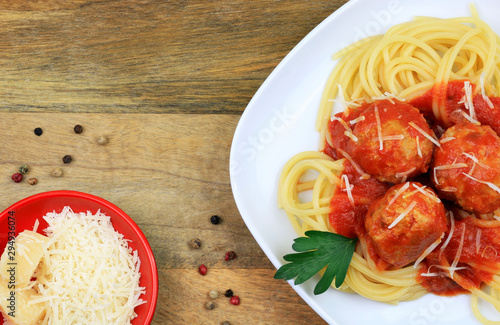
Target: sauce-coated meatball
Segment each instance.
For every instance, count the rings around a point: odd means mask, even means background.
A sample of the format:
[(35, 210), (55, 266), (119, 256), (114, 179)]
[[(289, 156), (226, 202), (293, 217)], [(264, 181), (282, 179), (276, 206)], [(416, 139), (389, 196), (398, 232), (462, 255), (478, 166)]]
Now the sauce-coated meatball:
[(442, 197), (455, 202), (467, 211), (484, 214), (493, 212), (500, 207), (500, 137), (488, 126), (483, 126), (470, 123), (462, 123), (447, 129), (440, 139), (441, 147), (435, 151), (432, 167), (431, 179)]
[(364, 110), (354, 128), (353, 133), (358, 141), (350, 141), (347, 151), (351, 153), (352, 158), (369, 174), (384, 182), (397, 183), (403, 182), (410, 178), (426, 172), (431, 162), (434, 145), (423, 133), (424, 131), (428, 136), (434, 135), (419, 110), (410, 105), (400, 101), (378, 100)]
[(397, 267), (402, 267), (414, 261), (433, 243), (442, 237), (447, 228), (447, 220), (444, 205), (437, 197), (432, 189), (416, 182), (408, 182), (392, 186), (386, 194), (372, 203), (368, 211), (365, 221), (365, 226), (368, 237), (379, 256), (387, 262)]

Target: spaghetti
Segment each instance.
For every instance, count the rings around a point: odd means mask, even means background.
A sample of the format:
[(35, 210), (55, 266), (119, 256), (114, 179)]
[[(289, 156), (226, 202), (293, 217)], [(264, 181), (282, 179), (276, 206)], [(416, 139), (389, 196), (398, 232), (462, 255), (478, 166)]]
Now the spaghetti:
[[(487, 301), (500, 311), (500, 255), (490, 239), (500, 234), (500, 210), (469, 214), (456, 205), (446, 211), (447, 230), (423, 250), (415, 262), (398, 268), (373, 256), (373, 240), (356, 230), (343, 228), (345, 224), (373, 213), (373, 203), (390, 188), (385, 179), (377, 180), (375, 174), (361, 167), (368, 152), (365, 147), (361, 156), (349, 148), (359, 148), (368, 131), (356, 134), (358, 126), (368, 123), (369, 115), (362, 113), (374, 106), (373, 136), (368, 140), (379, 152), (399, 146), (409, 146), (415, 151), (413, 160), (421, 159), (424, 145), (444, 150), (461, 142), (455, 134), (445, 134), (439, 139), (446, 129), (461, 123), (470, 123), (480, 128), (488, 124), (500, 135), (500, 126), (494, 123), (500, 119), (500, 103), (498, 85), (500, 78), (500, 39), (486, 23), (481, 20), (472, 5), (472, 17), (445, 19), (418, 17), (412, 21), (391, 27), (385, 34), (363, 39), (333, 55), (338, 61), (325, 86), (317, 117), (316, 128), (321, 134), (320, 150), (300, 153), (290, 159), (284, 167), (279, 182), (278, 206), (285, 211), (296, 232), (302, 237), (307, 230), (330, 231), (351, 237), (356, 236), (359, 240), (344, 282), (337, 290), (358, 294), (373, 300), (394, 304), (418, 298), (429, 292), (441, 293), (431, 285), (438, 278), (457, 287), (445, 294), (471, 293), (471, 305), (474, 314), (482, 324), (496, 324), (484, 316), (479, 309), (479, 298)], [(497, 161), (485, 161), (479, 152), (459, 153), (461, 158), (430, 169), (430, 175), (425, 174), (430, 162), (424, 162), (416, 168), (401, 163), (406, 169), (395, 174), (403, 185), (388, 201), (386, 209), (401, 208), (398, 219), (393, 221), (387, 229), (396, 228), (417, 207), (418, 195), (437, 204), (443, 204), (430, 187), (405, 181), (417, 175), (414, 170), (429, 176), (429, 183), (448, 199), (462, 190), (462, 184), (441, 177), (461, 177), (478, 188), (484, 186), (496, 190), (500, 184), (500, 176), (492, 181), (483, 181), (471, 175), (485, 175), (498, 168)], [(402, 116), (381, 118), (386, 105), (414, 105), (433, 124), (430, 132), (411, 120), (403, 133), (391, 133), (387, 127)], [(338, 211), (351, 211), (354, 219), (335, 220)], [(343, 111), (335, 115), (335, 102), (341, 102)], [(489, 273), (486, 277), (476, 276), (471, 269)]]

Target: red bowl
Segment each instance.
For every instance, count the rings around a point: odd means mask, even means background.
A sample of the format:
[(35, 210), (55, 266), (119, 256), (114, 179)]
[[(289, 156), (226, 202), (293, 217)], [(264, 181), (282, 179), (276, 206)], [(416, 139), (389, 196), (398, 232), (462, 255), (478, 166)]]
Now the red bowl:
[(49, 212), (61, 212), (64, 206), (69, 206), (75, 212), (88, 212), (95, 213), (99, 210), (111, 218), (112, 226), (127, 239), (131, 240), (128, 246), (137, 251), (141, 261), (140, 271), (141, 275), (140, 286), (145, 288), (146, 293), (140, 296), (146, 303), (134, 308), (138, 316), (132, 320), (132, 325), (146, 325), (151, 323), (156, 307), (158, 291), (158, 276), (156, 264), (152, 250), (144, 234), (133, 220), (123, 211), (113, 204), (99, 197), (81, 192), (61, 190), (41, 193), (26, 198), (12, 205), (0, 214), (0, 255), (6, 246), (9, 220), (13, 222), (11, 215), (15, 218), (16, 235), (26, 229), (32, 230), (36, 219), (39, 220), (38, 232), (43, 234), (43, 230), (48, 226), (43, 217)]

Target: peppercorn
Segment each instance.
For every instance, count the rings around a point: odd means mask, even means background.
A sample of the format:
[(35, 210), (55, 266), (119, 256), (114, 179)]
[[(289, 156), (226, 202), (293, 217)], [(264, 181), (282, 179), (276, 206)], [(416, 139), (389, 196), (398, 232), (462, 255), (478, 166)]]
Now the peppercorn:
[(239, 296), (232, 296), (230, 300), (230, 303), (234, 305), (238, 305), (240, 304), (240, 300)]
[(72, 161), (72, 157), (69, 155), (65, 155), (63, 158), (63, 162), (66, 164), (70, 163)]
[(220, 223), (221, 219), (218, 215), (212, 215), (210, 219), (211, 223), (215, 225)]
[(208, 310), (213, 310), (216, 306), (215, 302), (211, 301), (210, 301), (205, 304), (205, 308)]
[(14, 182), (18, 183), (22, 181), (23, 177), (24, 176), (20, 173), (16, 173), (11, 176), (13, 177), (11, 177)]
[(101, 145), (104, 145), (108, 143), (108, 138), (105, 136), (101, 136), (97, 138), (97, 143)]
[(197, 249), (201, 247), (201, 243), (200, 239), (196, 238), (195, 238), (191, 240), (191, 247), (195, 249)]
[(234, 251), (230, 251), (226, 253), (225, 257), (225, 261), (228, 261), (236, 258), (237, 256), (235, 252)]
[(40, 127), (38, 127), (34, 129), (34, 131), (35, 135), (40, 136), (42, 135), (43, 131)]
[(74, 128), (74, 132), (77, 134), (79, 134), (83, 132), (83, 128), (82, 126), (78, 124), (78, 126), (77, 124)]
[(57, 168), (53, 170), (51, 174), (52, 176), (57, 177), (61, 177), (63, 175), (63, 171), (59, 168)]
[(211, 290), (209, 293), (209, 297), (212, 299), (217, 299), (219, 296), (219, 292), (216, 290)]
[(199, 266), (198, 270), (201, 275), (206, 275), (207, 273), (207, 268), (206, 266), (202, 264), (202, 265)]
[(31, 179), (30, 177), (28, 181), (30, 185), (36, 185), (38, 181), (37, 178), (32, 177)]
[(222, 325), (231, 325), (231, 323), (227, 321), (225, 321), (220, 324)]
[(20, 166), (18, 170), (19, 170), (19, 173), (24, 174), (28, 173), (29, 170), (27, 165), (24, 164)]
[(234, 293), (233, 292), (231, 289), (227, 289), (229, 290), (226, 290), (224, 295), (226, 296), (224, 297), (228, 297), (228, 298), (233, 296)]

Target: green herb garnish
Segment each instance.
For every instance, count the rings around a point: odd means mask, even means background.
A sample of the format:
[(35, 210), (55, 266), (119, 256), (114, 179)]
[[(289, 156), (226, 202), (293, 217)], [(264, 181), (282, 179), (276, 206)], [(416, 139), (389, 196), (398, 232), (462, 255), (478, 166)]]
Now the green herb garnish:
[(299, 253), (288, 254), (283, 257), (285, 261), (291, 262), (280, 267), (273, 278), (278, 279), (290, 280), (295, 278), (295, 285), (299, 285), (312, 277), (327, 265), (327, 268), (322, 277), (315, 287), (314, 294), (318, 295), (325, 292), (330, 286), (335, 278), (335, 287), (340, 287), (346, 276), (357, 242), (356, 238), (348, 238), (331, 232), (315, 231), (305, 231), (306, 237), (300, 237), (295, 239), (291, 249)]

